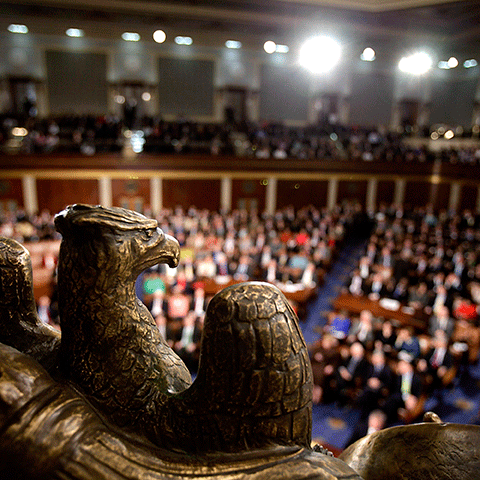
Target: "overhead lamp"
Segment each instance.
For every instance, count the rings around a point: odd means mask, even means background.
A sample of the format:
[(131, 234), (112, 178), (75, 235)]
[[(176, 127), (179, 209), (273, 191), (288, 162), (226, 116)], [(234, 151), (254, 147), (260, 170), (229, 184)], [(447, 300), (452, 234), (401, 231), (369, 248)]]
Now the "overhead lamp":
[(140, 39), (141, 38), (139, 34), (135, 32), (124, 32), (121, 37), (122, 37), (123, 40), (133, 42), (138, 42)]
[(84, 36), (84, 31), (80, 29), (76, 28), (70, 28), (65, 31), (66, 35), (73, 38), (79, 38)]
[(278, 53), (288, 53), (289, 51), (289, 47), (287, 45), (277, 44), (276, 47), (275, 52)]
[(8, 31), (12, 33), (14, 33), (27, 34), (28, 32), (29, 31), (27, 26), (22, 24), (10, 24), (7, 28)]
[(337, 65), (340, 60), (341, 54), (341, 47), (339, 43), (330, 37), (320, 36), (307, 40), (300, 49), (300, 64), (309, 70), (313, 73), (325, 73), (333, 69)]
[(271, 54), (275, 53), (277, 46), (275, 42), (271, 41), (266, 41), (263, 46), (264, 50), (267, 54)]
[(361, 60), (370, 62), (375, 60), (376, 56), (375, 50), (373, 48), (369, 47), (365, 48), (360, 56)]
[(166, 38), (166, 35), (164, 31), (162, 30), (156, 30), (153, 34), (153, 40), (157, 43), (161, 43), (165, 42)]
[(150, 101), (151, 99), (151, 94), (148, 92), (143, 92), (141, 96), (142, 100), (146, 102)]
[(175, 43), (179, 45), (186, 45), (188, 46), (193, 44), (193, 40), (191, 37), (187, 36), (179, 36), (175, 37)]
[(20, 127), (14, 127), (11, 132), (13, 136), (20, 137), (24, 137), (28, 135), (28, 132), (26, 128)]
[(452, 58), (451, 56), (447, 62), (448, 67), (452, 69), (457, 67), (459, 63), (457, 59), (456, 58), (452, 56)]
[(411, 55), (407, 57), (402, 57), (399, 63), (399, 68), (402, 72), (407, 73), (414, 75), (420, 75), (424, 74), (429, 71), (432, 65), (432, 61), (431, 57), (427, 54), (423, 52), (419, 52)]
[(444, 135), (444, 137), (448, 140), (452, 139), (453, 138), (455, 134), (454, 134), (453, 130), (447, 130)]
[(232, 40), (228, 40), (225, 42), (225, 46), (230, 49), (239, 49), (242, 47), (242, 43), (240, 41)]
[(478, 62), (474, 59), (467, 59), (463, 64), (464, 68), (472, 68), (478, 65)]

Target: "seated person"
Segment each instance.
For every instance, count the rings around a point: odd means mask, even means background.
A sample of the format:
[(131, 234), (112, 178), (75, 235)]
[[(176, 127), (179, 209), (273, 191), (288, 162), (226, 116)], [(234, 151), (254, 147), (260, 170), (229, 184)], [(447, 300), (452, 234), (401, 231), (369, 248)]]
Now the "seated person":
[(342, 311), (338, 313), (333, 312), (330, 314), (330, 318), (328, 323), (326, 327), (325, 326), (326, 331), (336, 338), (339, 339), (343, 339), (347, 336), (351, 326), (351, 322), (347, 315), (346, 311)]

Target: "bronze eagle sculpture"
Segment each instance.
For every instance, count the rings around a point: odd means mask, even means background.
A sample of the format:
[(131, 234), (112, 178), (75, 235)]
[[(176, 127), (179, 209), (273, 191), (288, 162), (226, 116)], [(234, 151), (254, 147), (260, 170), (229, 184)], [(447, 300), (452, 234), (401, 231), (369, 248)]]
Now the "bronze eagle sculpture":
[[(225, 289), (211, 300), (206, 315), (198, 375), (194, 383), (184, 364), (162, 338), (147, 308), (136, 298), (134, 286), (137, 276), (145, 269), (160, 262), (176, 266), (180, 257), (178, 243), (159, 229), (156, 221), (125, 209), (72, 205), (56, 216), (55, 224), (62, 237), (59, 259), (58, 278), (61, 336), (40, 324), (31, 301), (32, 273), (25, 250), (4, 238), (0, 272), (2, 290), (10, 300), (1, 303), (0, 364), (0, 477), (28, 479), (179, 479), (188, 478), (359, 479), (359, 475), (343, 461), (310, 449), (312, 376), (307, 351), (295, 314), (281, 292), (270, 284), (256, 283), (239, 284)], [(12, 273), (16, 249), (24, 255), (19, 271)]]

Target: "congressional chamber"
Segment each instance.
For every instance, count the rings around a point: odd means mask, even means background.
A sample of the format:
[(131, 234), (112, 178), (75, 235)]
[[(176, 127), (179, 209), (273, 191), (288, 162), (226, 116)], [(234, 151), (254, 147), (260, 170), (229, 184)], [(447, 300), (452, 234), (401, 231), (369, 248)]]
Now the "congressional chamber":
[(477, 2), (388, 2), (380, 9), (377, 1), (347, 1), (191, 2), (187, 4), (143, 0), (135, 4), (62, 0), (55, 2), (17, 0), (0, 4), (0, 235), (23, 243), (31, 254), (35, 298), (40, 320), (62, 331), (58, 310), (57, 266), (61, 236), (54, 226), (54, 215), (73, 203), (127, 208), (156, 219), (162, 231), (177, 238), (181, 251), (178, 268), (161, 265), (144, 270), (136, 282), (136, 293), (151, 313), (161, 334), (193, 374), (197, 374), (204, 316), (211, 297), (225, 287), (250, 280), (276, 284), (298, 314), (313, 370), (313, 441), (321, 442), (337, 454), (359, 437), (382, 428), (418, 421), (427, 410), (435, 412), (445, 421), (476, 425), (480, 420), (480, 321), (480, 68)]

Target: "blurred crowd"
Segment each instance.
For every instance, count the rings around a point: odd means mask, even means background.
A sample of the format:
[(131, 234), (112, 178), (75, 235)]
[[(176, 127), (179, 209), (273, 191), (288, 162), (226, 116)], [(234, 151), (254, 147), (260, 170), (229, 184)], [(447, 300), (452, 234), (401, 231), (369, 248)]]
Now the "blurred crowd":
[(336, 401), (360, 408), (364, 427), (371, 413), (385, 425), (400, 421), (411, 422), (422, 414), (425, 400), (433, 395), (441, 400), (446, 388), (451, 388), (461, 375), (468, 375), (468, 365), (477, 363), (480, 345), (479, 311), (480, 299), (480, 218), (467, 211), (460, 214), (445, 211), (437, 215), (430, 208), (407, 211), (394, 206), (381, 208), (375, 217), (375, 227), (368, 241), (365, 251), (344, 287), (343, 294), (392, 309), (407, 313), (418, 322), (415, 326), (386, 315), (375, 317), (368, 308), (358, 314), (348, 311), (332, 311), (322, 331), (321, 337), (310, 349), (315, 382), (314, 399), (318, 402)]
[[(190, 208), (186, 211), (179, 207), (174, 210), (163, 210), (157, 218), (160, 228), (177, 239), (181, 247), (181, 258), (179, 266), (174, 269), (162, 264), (143, 273), (137, 282), (137, 293), (151, 311), (156, 323), (168, 342), (185, 361), (193, 372), (197, 368), (199, 344), (206, 307), (211, 296), (230, 282), (253, 280), (267, 281), (285, 289), (298, 290), (315, 288), (324, 271), (328, 269), (347, 231), (352, 229), (361, 216), (360, 205), (347, 202), (330, 212), (310, 206), (296, 211), (290, 206), (270, 216), (253, 211), (237, 210), (226, 214)], [(46, 212), (29, 220), (22, 211), (1, 216), (0, 234), (12, 237), (22, 242), (59, 238), (53, 229), (53, 218)], [(42, 256), (33, 262), (41, 268), (46, 268), (47, 261), (54, 275), (50, 291), (39, 300), (39, 311), (43, 320), (55, 326), (59, 325), (55, 271), (56, 258), (50, 259), (52, 249), (44, 249), (38, 254)]]
[(448, 163), (478, 164), (480, 160), (480, 147), (449, 148), (437, 153), (430, 152), (426, 146), (409, 147), (404, 140), (409, 134), (388, 132), (380, 129), (349, 127), (338, 125), (313, 125), (305, 127), (293, 127), (278, 123), (264, 122), (260, 124), (246, 123), (198, 123), (182, 118), (176, 121), (166, 121), (159, 117), (144, 117), (136, 119), (133, 123), (114, 115), (84, 116), (63, 115), (46, 119), (6, 116), (0, 117), (0, 145), (4, 152), (19, 151), (27, 154), (44, 153), (80, 153), (86, 155), (105, 152), (120, 152), (134, 137), (141, 145), (141, 150), (151, 154), (168, 153), (230, 155), (263, 159), (280, 159), (372, 161), (393, 162), (431, 162), (437, 158)]

